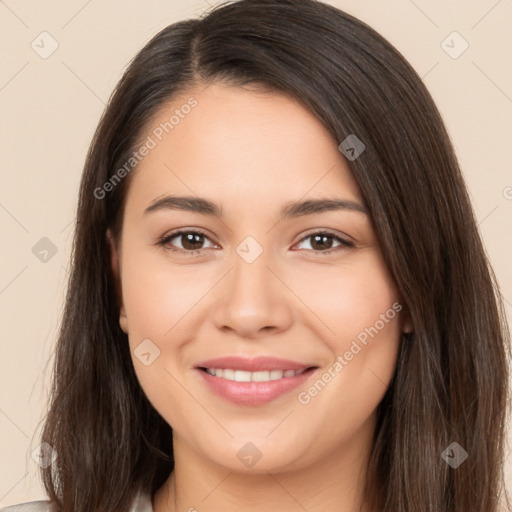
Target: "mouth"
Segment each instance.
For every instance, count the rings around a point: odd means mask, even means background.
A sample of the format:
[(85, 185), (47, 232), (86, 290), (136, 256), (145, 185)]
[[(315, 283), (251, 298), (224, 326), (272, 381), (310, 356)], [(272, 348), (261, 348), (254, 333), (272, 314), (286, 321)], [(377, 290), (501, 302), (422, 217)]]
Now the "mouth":
[(292, 378), (319, 367), (312, 366), (299, 370), (288, 369), (264, 370), (251, 372), (243, 370), (226, 368), (213, 368), (199, 367), (199, 369), (209, 374), (209, 375), (231, 381), (242, 382), (266, 382), (278, 380), (285, 378)]
[(216, 395), (238, 405), (256, 406), (267, 403), (290, 392), (299, 386), (305, 384), (315, 374), (319, 367), (315, 365), (307, 365), (281, 359), (269, 358), (244, 359), (237, 357), (229, 357), (202, 362), (194, 369), (199, 375), (203, 384)]

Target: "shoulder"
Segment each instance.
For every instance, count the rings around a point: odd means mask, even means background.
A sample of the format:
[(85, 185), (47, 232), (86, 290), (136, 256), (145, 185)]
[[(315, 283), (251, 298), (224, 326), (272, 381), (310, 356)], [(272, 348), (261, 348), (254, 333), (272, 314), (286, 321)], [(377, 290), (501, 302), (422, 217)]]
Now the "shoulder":
[(51, 502), (47, 500), (42, 500), (40, 501), (34, 501), (22, 503), (6, 507), (0, 509), (0, 512), (52, 512)]
[[(34, 501), (22, 503), (2, 508), (0, 508), (0, 512), (55, 512), (49, 500), (41, 500), (39, 501)], [(151, 495), (147, 493), (139, 491), (132, 505), (130, 512), (153, 512)]]
[[(49, 500), (41, 500), (39, 501), (34, 501), (22, 503), (2, 508), (0, 508), (0, 512), (55, 512)], [(153, 512), (151, 495), (147, 493), (139, 491), (132, 505), (130, 512)]]

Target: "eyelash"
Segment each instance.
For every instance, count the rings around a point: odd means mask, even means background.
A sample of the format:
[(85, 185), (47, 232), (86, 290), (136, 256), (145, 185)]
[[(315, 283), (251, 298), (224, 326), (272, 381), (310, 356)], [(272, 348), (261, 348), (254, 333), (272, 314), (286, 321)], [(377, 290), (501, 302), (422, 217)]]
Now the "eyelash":
[[(352, 248), (356, 245), (354, 243), (342, 238), (330, 231), (322, 230), (311, 233), (302, 238), (298, 243), (303, 242), (303, 241), (316, 235), (327, 235), (340, 242), (342, 247), (348, 248)], [(190, 234), (198, 234), (208, 238), (206, 234), (197, 230), (180, 230), (163, 236), (159, 239), (156, 245), (161, 246), (165, 246), (173, 239), (181, 235)], [(171, 247), (167, 249), (176, 253), (184, 253), (188, 256), (195, 256), (201, 253), (202, 249), (190, 250), (177, 249)], [(318, 251), (312, 250), (313, 252), (324, 255), (330, 254), (341, 248), (339, 246), (323, 251)]]

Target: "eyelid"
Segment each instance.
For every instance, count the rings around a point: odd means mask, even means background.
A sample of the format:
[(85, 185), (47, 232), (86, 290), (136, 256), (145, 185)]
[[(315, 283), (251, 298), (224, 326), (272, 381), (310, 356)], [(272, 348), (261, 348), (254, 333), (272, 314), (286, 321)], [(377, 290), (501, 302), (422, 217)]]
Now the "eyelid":
[[(340, 242), (341, 247), (346, 249), (355, 247), (355, 243), (347, 237), (339, 234), (335, 231), (328, 228), (312, 228), (301, 235), (301, 237), (292, 245), (294, 246), (314, 235), (328, 235)], [(165, 246), (172, 239), (181, 235), (192, 233), (202, 235), (212, 243), (217, 245), (206, 232), (199, 228), (181, 228), (161, 236), (155, 245)], [(177, 248), (171, 248), (170, 251), (177, 253), (186, 254), (190, 256), (199, 253), (205, 249), (186, 250)], [(329, 254), (338, 250), (340, 246), (320, 251), (310, 250), (311, 252), (321, 254)]]
[[(164, 247), (169, 243), (171, 239), (191, 233), (203, 235), (207, 239), (213, 244), (217, 245), (206, 232), (198, 228), (180, 228), (165, 234), (157, 240), (155, 245), (164, 246)], [(185, 253), (189, 255), (194, 254), (198, 252), (205, 250), (203, 249), (187, 250), (176, 248), (171, 248), (170, 251), (172, 252)]]
[(337, 232), (333, 230), (326, 228), (315, 228), (302, 234), (300, 239), (292, 245), (294, 246), (315, 235), (328, 235), (341, 244), (339, 246), (328, 249), (322, 251), (306, 250), (315, 254), (323, 255), (327, 255), (338, 252), (343, 249), (350, 249), (355, 247), (355, 243), (345, 235), (341, 235)]
[(328, 228), (314, 228), (305, 231), (300, 237), (293, 245), (304, 240), (306, 238), (313, 235), (318, 234), (327, 234), (339, 239), (348, 244), (354, 244), (354, 240), (353, 240), (347, 235), (341, 233), (335, 230)]

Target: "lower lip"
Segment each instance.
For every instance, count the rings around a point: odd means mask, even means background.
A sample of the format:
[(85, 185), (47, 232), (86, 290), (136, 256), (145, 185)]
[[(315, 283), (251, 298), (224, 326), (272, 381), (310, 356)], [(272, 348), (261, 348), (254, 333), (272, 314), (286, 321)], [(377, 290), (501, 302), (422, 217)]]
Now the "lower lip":
[(305, 371), (299, 375), (292, 377), (284, 377), (280, 379), (263, 382), (243, 382), (233, 381), (211, 375), (205, 371), (197, 369), (207, 386), (214, 392), (226, 399), (234, 403), (241, 405), (259, 405), (267, 403), (296, 388), (305, 382), (314, 372), (317, 368), (313, 368)]

